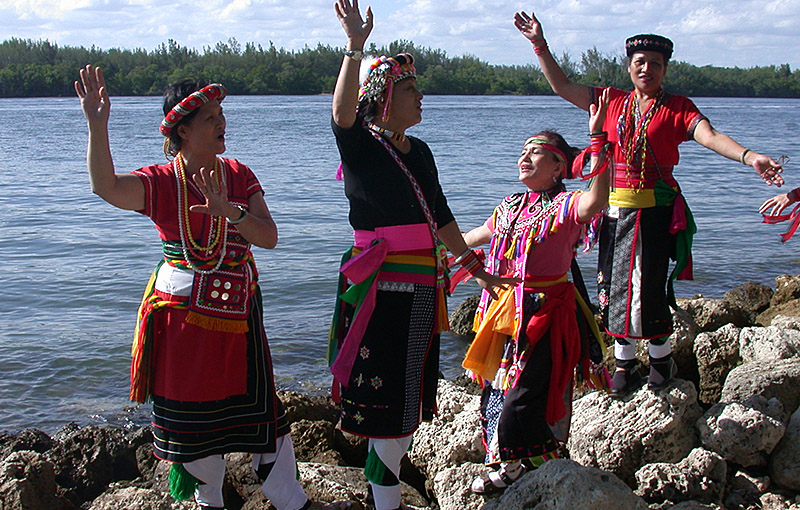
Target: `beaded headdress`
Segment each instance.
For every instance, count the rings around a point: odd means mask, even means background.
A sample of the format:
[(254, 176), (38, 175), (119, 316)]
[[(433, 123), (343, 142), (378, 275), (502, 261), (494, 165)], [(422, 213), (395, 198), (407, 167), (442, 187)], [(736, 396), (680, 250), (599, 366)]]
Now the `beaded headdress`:
[(671, 58), (673, 51), (673, 43), (669, 38), (654, 34), (640, 34), (628, 38), (625, 43), (626, 54), (629, 58), (638, 51), (654, 51), (663, 54), (666, 61)]
[(359, 91), (359, 102), (365, 99), (370, 100), (376, 100), (386, 91), (385, 106), (380, 120), (385, 122), (389, 117), (392, 92), (394, 83), (410, 77), (416, 77), (416, 73), (413, 56), (408, 53), (401, 53), (393, 57), (379, 56), (370, 66), (366, 76)]
[(177, 123), (187, 115), (204, 104), (212, 100), (216, 99), (221, 102), (226, 97), (227, 93), (225, 87), (217, 82), (204, 87), (186, 97), (172, 108), (166, 115), (161, 124), (160, 129), (161, 134), (165, 136), (169, 136), (172, 130)]

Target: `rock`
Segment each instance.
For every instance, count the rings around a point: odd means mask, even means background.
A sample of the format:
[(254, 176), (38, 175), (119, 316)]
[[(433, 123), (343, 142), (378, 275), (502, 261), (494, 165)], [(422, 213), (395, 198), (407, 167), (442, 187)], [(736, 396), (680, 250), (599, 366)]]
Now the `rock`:
[(714, 331), (720, 328), (726, 324), (731, 323), (738, 327), (743, 327), (751, 325), (747, 312), (740, 308), (724, 300), (719, 300), (701, 297), (678, 301), (680, 305), (692, 317), (700, 332), (710, 331)]
[[(688, 313), (680, 309), (673, 312), (673, 330), (669, 340), (672, 351), (672, 356), (678, 369), (676, 377), (690, 381), (699, 389), (700, 379), (698, 365), (698, 361), (694, 352), (694, 343), (699, 330), (693, 319)], [(645, 348), (643, 359), (649, 367), (649, 357)], [(646, 347), (648, 342), (638, 342)]]
[(61, 495), (56, 482), (53, 464), (40, 453), (32, 451), (18, 451), (10, 454), (0, 463), (0, 509), (5, 510), (73, 510), (77, 507)]
[(783, 315), (778, 314), (777, 316), (776, 314), (769, 325), (784, 329), (800, 330), (800, 317), (795, 317)]
[(800, 492), (800, 407), (792, 415), (786, 428), (785, 434), (772, 453), (769, 466), (771, 479), (779, 485), (792, 490)]
[(101, 494), (112, 481), (132, 480), (140, 476), (137, 465), (135, 450), (128, 441), (122, 429), (107, 427), (88, 426), (66, 437), (63, 442), (56, 444), (47, 454), (53, 463), (58, 484), (67, 490), (66, 495), (75, 503), (92, 500)]
[(344, 465), (341, 454), (335, 450), (334, 439), (336, 432), (334, 423), (327, 421), (312, 421), (304, 419), (291, 423), (291, 436), (294, 446), (295, 456), (298, 461), (321, 463), (336, 465)]
[(769, 360), (746, 363), (739, 366), (730, 371), (723, 387), (720, 402), (743, 402), (755, 395), (761, 395), (767, 399), (776, 398), (782, 402), (785, 410), (796, 409), (800, 404), (800, 362), (796, 359), (787, 359), (783, 360)]
[(793, 501), (792, 498), (782, 494), (772, 493), (767, 493), (762, 495), (759, 502), (760, 504), (759, 508), (762, 510), (800, 510), (800, 497), (795, 497)]
[(564, 459), (558, 459), (547, 462), (539, 468), (525, 474), (499, 497), (488, 501), (483, 510), (505, 510), (529, 508), (540, 510), (586, 510), (607, 509), (646, 510), (648, 505), (637, 496), (618, 478), (612, 474), (593, 467), (585, 467), (572, 460)]
[(422, 423), (414, 436), (412, 448), (408, 456), (412, 463), (430, 480), (434, 480), (437, 474), (449, 467), (466, 462), (473, 463), (482, 463), (485, 455), (481, 437), (480, 416), (480, 397), (468, 393), (461, 387), (449, 381), (440, 381), (437, 396), (438, 414), (431, 423)]
[(772, 306), (757, 316), (756, 323), (765, 326), (770, 326), (775, 316), (781, 315), (791, 317), (800, 317), (800, 299), (794, 299), (787, 302)]
[(326, 396), (311, 396), (295, 392), (283, 391), (279, 390), (277, 393), (283, 405), (290, 423), (302, 420), (317, 421), (327, 421), (335, 424), (338, 422), (341, 414), (340, 408), (331, 401), (330, 397)]
[(472, 481), (487, 469), (483, 464), (473, 463), (465, 463), (449, 467), (437, 473), (433, 483), (433, 491), (441, 510), (480, 510), (486, 501), (482, 496), (472, 493), (471, 488)]
[(775, 307), (793, 300), (800, 298), (800, 276), (784, 274), (776, 277), (775, 291), (771, 299), (770, 304), (771, 307)]
[(112, 486), (93, 501), (87, 510), (196, 510), (197, 506), (193, 500), (185, 501), (177, 501), (168, 493), (155, 490), (129, 486)]
[(764, 360), (786, 359), (800, 355), (800, 331), (789, 329), (781, 329), (774, 326), (768, 327), (748, 327), (741, 330), (739, 337), (739, 353), (744, 362)]
[(674, 503), (691, 500), (706, 503), (721, 503), (726, 481), (727, 466), (725, 460), (717, 454), (700, 448), (696, 448), (690, 452), (688, 456), (676, 464), (664, 463), (654, 463), (643, 466), (635, 474), (638, 486), (635, 492), (649, 502), (658, 502), (666, 500)]
[(769, 307), (771, 299), (774, 293), (770, 287), (756, 282), (749, 281), (737, 286), (725, 293), (723, 300), (743, 310), (747, 313), (751, 323), (754, 323), (757, 314), (763, 311)]
[(738, 471), (729, 478), (729, 492), (725, 500), (725, 506), (728, 508), (747, 508), (758, 507), (758, 502), (761, 495), (766, 492), (770, 485), (770, 478), (765, 476), (759, 477), (753, 476), (743, 471)]
[(737, 402), (716, 404), (701, 418), (696, 422), (702, 443), (706, 448), (719, 454), (728, 461), (744, 466), (764, 466), (767, 462), (767, 456), (775, 447), (783, 436), (785, 431), (783, 405), (776, 399), (768, 400), (762, 396), (757, 395), (742, 403)]
[(583, 465), (598, 467), (613, 473), (631, 486), (635, 487), (635, 472), (643, 465), (654, 462), (679, 462), (699, 443), (694, 424), (702, 413), (693, 383), (677, 379), (658, 394), (642, 388), (620, 401), (612, 399), (603, 392), (590, 393), (574, 402), (571, 435), (568, 442), (570, 457)]
[(674, 505), (666, 506), (670, 510), (724, 510), (724, 507), (714, 504), (706, 504), (695, 501), (685, 501)]
[(719, 401), (725, 379), (730, 371), (742, 362), (739, 353), (739, 338), (740, 329), (732, 324), (728, 324), (716, 331), (700, 333), (695, 340), (693, 346), (699, 373), (699, 400), (704, 403), (713, 404)]
[(475, 313), (480, 300), (480, 294), (470, 296), (455, 309), (450, 316), (449, 320), (451, 333), (459, 336), (473, 338), (475, 334), (473, 328)]

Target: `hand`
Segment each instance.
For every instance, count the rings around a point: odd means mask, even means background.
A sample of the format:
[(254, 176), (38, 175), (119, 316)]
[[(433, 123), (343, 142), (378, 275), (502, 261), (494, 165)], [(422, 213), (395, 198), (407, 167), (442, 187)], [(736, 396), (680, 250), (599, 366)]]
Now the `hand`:
[(474, 276), (479, 285), (488, 292), (491, 297), (496, 300), (498, 297), (493, 287), (500, 287), (506, 289), (510, 288), (522, 282), (523, 280), (517, 277), (501, 277), (489, 274), (484, 270), (479, 270)]
[(334, 5), (337, 17), (341, 24), (348, 39), (348, 49), (362, 50), (373, 27), (373, 15), (370, 6), (366, 11), (366, 22), (364, 22), (359, 11), (358, 0), (341, 0), (337, 0), (336, 4)]
[(203, 194), (206, 199), (206, 203), (202, 205), (193, 205), (189, 207), (192, 212), (199, 212), (215, 216), (221, 216), (237, 218), (241, 214), (239, 210), (228, 201), (228, 197), (227, 188), (225, 182), (220, 178), (216, 169), (208, 169), (202, 166), (197, 173), (193, 175), (193, 180)]
[(88, 65), (79, 71), (81, 81), (74, 81), (74, 87), (77, 95), (80, 99), (82, 109), (87, 121), (91, 124), (97, 122), (107, 125), (110, 112), (110, 103), (101, 68)]
[[(797, 200), (794, 198), (800, 190), (796, 189), (790, 193), (777, 195), (765, 201), (759, 209), (759, 213), (771, 216), (777, 216), (788, 206)], [(766, 211), (771, 208), (772, 210), (767, 214)]]
[(597, 104), (591, 104), (589, 111), (590, 115), (589, 120), (589, 133), (597, 133), (603, 131), (603, 126), (609, 101), (609, 89), (605, 88), (600, 96), (597, 100)]
[(780, 174), (783, 170), (781, 164), (769, 157), (761, 154), (755, 153), (755, 158), (752, 160), (751, 165), (762, 179), (769, 185), (775, 185), (779, 187), (785, 182), (783, 178)]
[(517, 29), (531, 42), (544, 41), (543, 31), (541, 25), (532, 12), (530, 15), (522, 11), (514, 14), (514, 23)]

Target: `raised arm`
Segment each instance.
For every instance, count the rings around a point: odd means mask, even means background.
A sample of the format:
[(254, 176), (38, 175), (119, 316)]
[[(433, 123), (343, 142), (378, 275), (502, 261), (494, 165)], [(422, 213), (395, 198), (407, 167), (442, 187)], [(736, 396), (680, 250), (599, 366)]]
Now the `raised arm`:
[(768, 156), (747, 149), (727, 135), (723, 134), (712, 127), (709, 121), (704, 119), (697, 124), (694, 133), (694, 139), (703, 146), (721, 155), (730, 159), (752, 167), (761, 178), (769, 185), (780, 186), (785, 182), (781, 175), (782, 169), (780, 164)]
[(541, 68), (553, 91), (561, 97), (582, 109), (588, 111), (592, 100), (590, 87), (570, 81), (552, 55), (544, 38), (543, 31), (540, 23), (533, 12), (529, 15), (523, 11), (514, 14), (514, 23), (517, 29), (532, 43)]
[[(592, 182), (590, 189), (582, 194), (578, 203), (578, 208), (577, 212), (578, 218), (581, 222), (587, 222), (599, 211), (607, 205), (609, 196), (610, 177), (611, 171), (607, 169), (595, 176)], [(598, 99), (597, 104), (590, 104), (589, 133), (598, 133), (602, 131), (604, 121), (609, 101), (609, 92), (607, 88)], [(602, 162), (599, 159), (598, 154), (593, 152), (591, 159), (591, 168), (593, 169)]]
[(88, 65), (80, 71), (80, 81), (74, 81), (74, 87), (88, 124), (87, 166), (92, 191), (109, 203), (119, 208), (127, 210), (139, 210), (144, 208), (144, 187), (139, 178), (132, 174), (116, 174), (110, 150), (108, 130), (108, 122), (110, 111), (110, 101), (106, 88), (102, 72), (99, 67)]
[[(359, 77), (360, 61), (345, 55), (334, 89), (332, 110), (334, 123), (343, 128), (351, 128), (356, 120), (356, 110), (358, 103)], [(362, 19), (358, 6), (358, 0), (353, 0), (351, 5), (350, 0), (338, 0), (335, 5), (335, 11), (347, 37), (347, 50), (363, 51), (367, 39), (373, 27), (373, 16), (370, 6), (366, 12), (366, 22)]]

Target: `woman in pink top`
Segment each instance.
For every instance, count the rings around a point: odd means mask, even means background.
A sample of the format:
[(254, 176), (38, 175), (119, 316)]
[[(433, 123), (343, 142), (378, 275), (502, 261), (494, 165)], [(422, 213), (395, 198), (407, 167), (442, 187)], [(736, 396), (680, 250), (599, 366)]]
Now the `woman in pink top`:
[[(464, 235), (470, 248), (490, 243), (488, 270), (494, 274), (518, 277), (524, 280), (512, 289), (500, 289), (496, 300), (484, 291), (475, 319), (476, 336), (463, 364), (484, 387), (481, 409), (486, 463), (492, 470), (475, 479), (472, 485), (473, 493), (486, 494), (503, 490), (525, 471), (555, 457), (561, 442), (565, 441), (569, 418), (567, 407), (575, 367), (588, 349), (578, 325), (575, 287), (566, 276), (580, 244), (587, 251), (595, 241), (602, 210), (608, 201), (609, 181), (607, 172), (600, 170), (588, 191), (567, 192), (561, 180), (572, 176), (576, 152), (557, 132), (545, 131), (527, 139), (518, 162), (519, 179), (529, 190), (505, 197), (485, 224)], [(588, 149), (596, 169), (606, 143), (606, 134), (600, 132), (608, 103), (608, 94), (604, 93), (591, 110), (590, 127), (592, 146)], [(591, 377), (586, 362), (581, 376)]]

